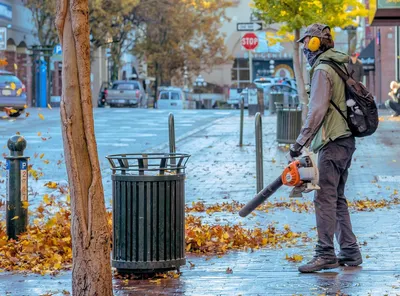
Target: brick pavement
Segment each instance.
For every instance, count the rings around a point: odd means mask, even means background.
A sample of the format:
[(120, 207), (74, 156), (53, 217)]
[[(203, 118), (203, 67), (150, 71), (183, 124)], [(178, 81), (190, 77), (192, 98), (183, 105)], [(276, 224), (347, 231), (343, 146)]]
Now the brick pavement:
[[(291, 263), (285, 260), (285, 255), (302, 254), (306, 260), (312, 256), (315, 242), (315, 219), (313, 213), (294, 213), (287, 209), (270, 211), (243, 219), (235, 214), (227, 213), (216, 213), (210, 216), (202, 215), (207, 223), (242, 223), (248, 227), (252, 227), (258, 223), (266, 225), (273, 221), (278, 222), (277, 227), (289, 224), (295, 232), (305, 231), (314, 241), (289, 248), (257, 250), (253, 252), (231, 252), (221, 257), (188, 255), (187, 259), (193, 263), (194, 267), (190, 268), (189, 264), (181, 269), (183, 275), (178, 279), (162, 280), (159, 284), (143, 280), (114, 281), (115, 295), (325, 295), (400, 295), (400, 277), (399, 216), (399, 206), (388, 209), (382, 209), (371, 212), (353, 212), (352, 217), (354, 230), (362, 246), (364, 264), (357, 268), (340, 268), (327, 272), (312, 274), (298, 274), (297, 269), (298, 263)], [(241, 148), (237, 146), (239, 138), (238, 116), (219, 120), (211, 126), (177, 143), (177, 152), (190, 152), (192, 156), (188, 164), (186, 191), (187, 204), (200, 199), (209, 204), (234, 200), (245, 202), (254, 196), (256, 184), (255, 171), (254, 117), (245, 117), (245, 146)], [(375, 199), (388, 198), (398, 186), (400, 174), (398, 168), (400, 160), (398, 147), (400, 140), (396, 135), (400, 122), (390, 121), (386, 116), (375, 136), (359, 140), (348, 182), (347, 195), (350, 200), (367, 197)], [(47, 291), (62, 293), (63, 289), (70, 290), (70, 273), (65, 273), (55, 278), (32, 275), (26, 277), (4, 274), (0, 275), (0, 296), (11, 291), (11, 295), (38, 295)], [(266, 115), (263, 119), (264, 169), (264, 181), (265, 185), (279, 175), (285, 164), (285, 152), (278, 149), (275, 140), (275, 117)], [(287, 197), (289, 189), (283, 188), (274, 195), (270, 200), (279, 200)], [(234, 270), (232, 274), (225, 273), (228, 267)], [(309, 195), (305, 199), (310, 200), (313, 198)]]

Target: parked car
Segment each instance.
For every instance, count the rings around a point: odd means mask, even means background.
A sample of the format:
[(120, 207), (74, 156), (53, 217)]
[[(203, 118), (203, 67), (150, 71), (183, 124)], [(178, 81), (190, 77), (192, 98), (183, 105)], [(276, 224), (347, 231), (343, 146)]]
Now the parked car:
[(260, 78), (256, 78), (253, 82), (258, 88), (263, 88), (269, 85), (277, 83), (277, 81), (278, 79), (274, 77), (258, 77)]
[(157, 108), (162, 109), (183, 109), (184, 107), (185, 95), (182, 89), (174, 87), (168, 87), (166, 88), (161, 88), (158, 98), (157, 103)]
[(244, 99), (244, 107), (247, 108), (248, 106), (248, 94), (247, 96), (248, 91), (247, 88), (243, 89), (244, 88), (230, 88), (229, 92), (229, 96), (227, 102), (227, 104), (234, 108), (238, 109), (240, 106), (241, 100)]
[(24, 84), (13, 73), (5, 71), (0, 71), (0, 110), (5, 112), (11, 117), (17, 117), (21, 115), (24, 111), (27, 101), (26, 88)]
[(146, 107), (147, 105), (146, 95), (142, 85), (140, 81), (136, 80), (125, 80), (123, 81), (114, 81), (112, 85), (111, 89), (108, 89), (108, 93), (105, 99), (106, 103), (111, 107), (117, 106), (140, 107)]

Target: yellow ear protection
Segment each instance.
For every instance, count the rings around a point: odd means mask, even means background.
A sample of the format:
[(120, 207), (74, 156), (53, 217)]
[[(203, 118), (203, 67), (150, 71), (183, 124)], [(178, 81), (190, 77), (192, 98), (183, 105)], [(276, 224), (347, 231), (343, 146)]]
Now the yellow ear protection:
[(308, 49), (313, 52), (317, 51), (318, 50), (319, 50), (321, 44), (321, 40), (317, 37), (312, 37), (309, 41), (308, 45)]

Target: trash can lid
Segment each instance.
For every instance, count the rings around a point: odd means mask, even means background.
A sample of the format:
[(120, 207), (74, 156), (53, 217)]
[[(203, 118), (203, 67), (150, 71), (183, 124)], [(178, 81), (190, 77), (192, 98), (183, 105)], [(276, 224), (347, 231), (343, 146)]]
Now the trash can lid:
[(169, 174), (180, 174), (185, 173), (186, 164), (190, 156), (189, 154), (181, 153), (134, 153), (130, 154), (115, 154), (106, 156), (111, 166), (113, 173), (119, 172), (123, 174), (129, 174), (133, 175), (137, 174), (142, 175), (146, 174), (151, 175), (158, 174), (162, 175)]

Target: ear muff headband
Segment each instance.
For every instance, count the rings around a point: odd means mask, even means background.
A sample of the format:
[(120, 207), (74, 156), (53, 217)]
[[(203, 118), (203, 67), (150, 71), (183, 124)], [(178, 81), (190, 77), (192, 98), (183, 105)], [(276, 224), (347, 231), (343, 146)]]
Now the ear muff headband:
[(309, 41), (308, 46), (309, 50), (313, 52), (317, 51), (318, 50), (319, 50), (321, 43), (320, 39), (317, 37), (312, 37)]

